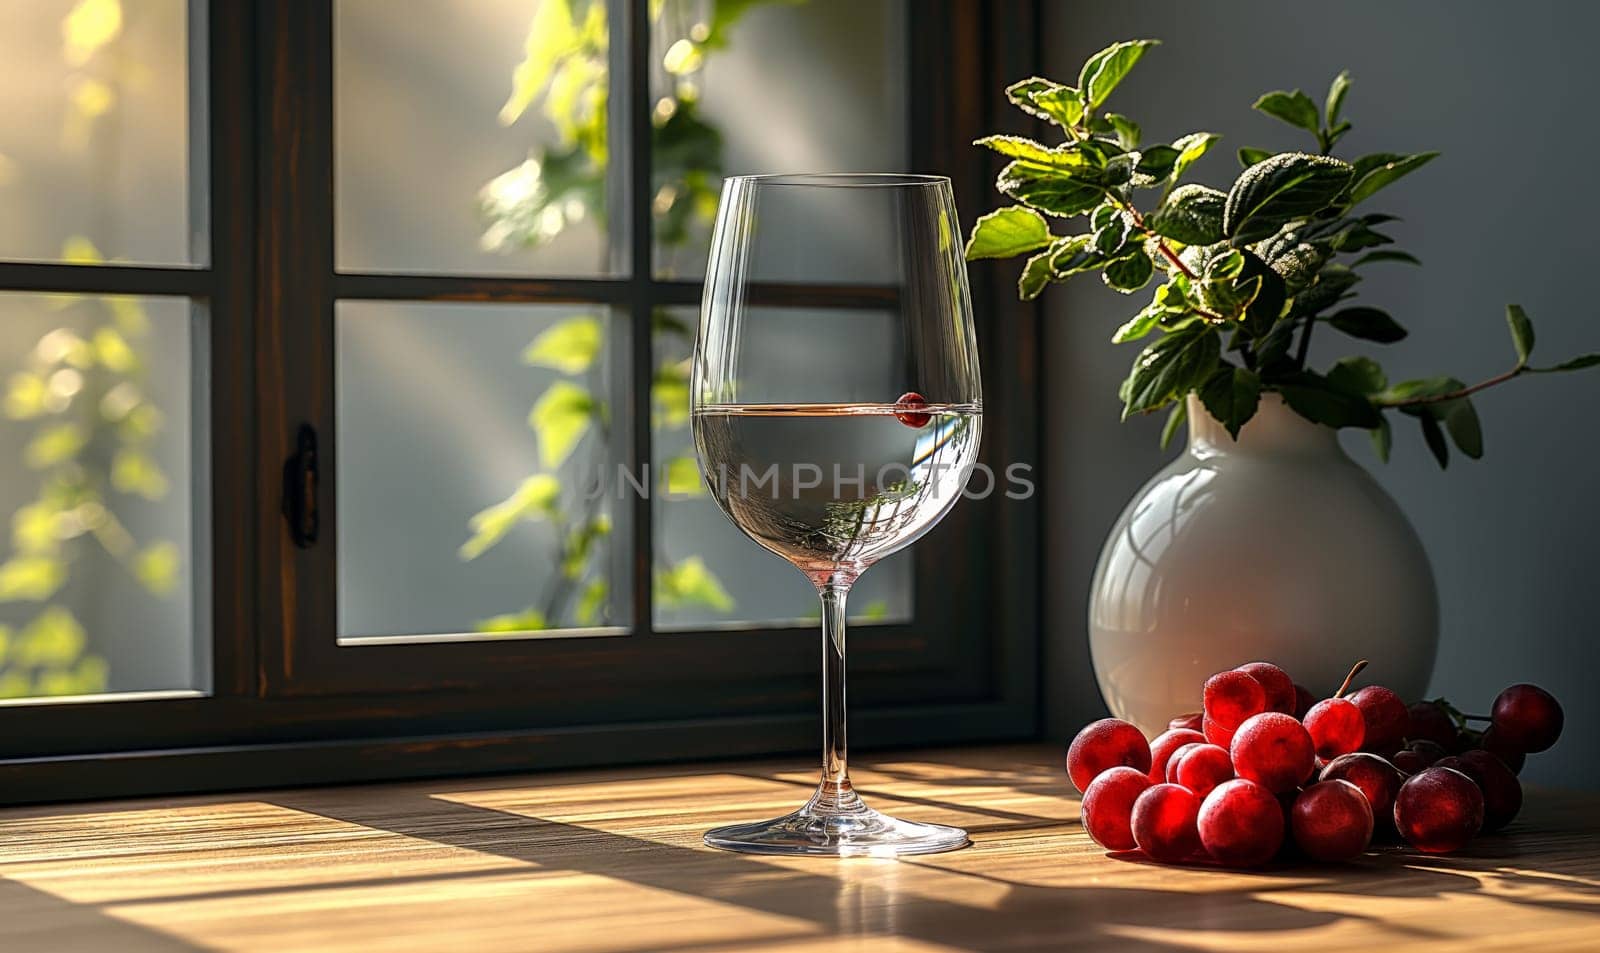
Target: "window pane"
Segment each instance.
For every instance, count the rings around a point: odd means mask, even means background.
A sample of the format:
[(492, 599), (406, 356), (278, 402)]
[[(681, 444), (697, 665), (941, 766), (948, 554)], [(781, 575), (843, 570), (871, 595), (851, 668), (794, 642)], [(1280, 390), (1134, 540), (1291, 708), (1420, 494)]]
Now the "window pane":
[(627, 623), (628, 510), (614, 492), (586, 493), (599, 475), (614, 476), (616, 455), (628, 446), (625, 414), (610, 385), (607, 313), (594, 307), (341, 302), (337, 312), (337, 459), (339, 635), (341, 639), (412, 635), (472, 634), (623, 625)]
[[(662, 309), (656, 314), (654, 343), (657, 369), (652, 400), (654, 499), (653, 503), (655, 623), (660, 628), (799, 623), (820, 620), (816, 591), (797, 569), (744, 536), (713, 502), (701, 478), (688, 425), (689, 401), (688, 376), (696, 313), (688, 309)], [(875, 326), (886, 335), (893, 327), (864, 311), (788, 309), (793, 322), (751, 322), (750, 328), (793, 328), (792, 336), (762, 344), (796, 356), (790, 365), (798, 375), (839, 374), (842, 381), (850, 379), (849, 360), (870, 360)], [(908, 550), (871, 567), (854, 586), (849, 602), (850, 616), (858, 622), (905, 621), (912, 615), (913, 561)], [(843, 351), (827, 344), (850, 339), (852, 347)], [(781, 392), (782, 380), (771, 384)]]
[(339, 0), (336, 6), (335, 73), (337, 264), (343, 270), (497, 273), (581, 276), (608, 273), (615, 259), (608, 243), (607, 202), (608, 17), (605, 0)]
[(181, 299), (0, 294), (0, 378), (4, 384), (0, 421), (0, 512), (7, 535), (0, 552), (0, 698), (203, 688), (203, 640), (196, 640), (197, 599), (206, 598), (196, 579), (207, 563), (197, 543), (197, 493), (203, 492), (203, 453), (194, 442), (206, 429), (195, 422), (196, 339), (189, 303)]
[[(653, 27), (651, 55), (657, 275), (695, 278), (704, 274), (709, 226), (714, 216), (721, 175), (779, 172), (907, 172), (905, 0), (810, 0), (801, 4), (771, 0), (726, 5), (704, 0), (665, 0)], [(813, 274), (806, 280), (849, 280), (841, 275)], [(725, 8), (740, 12), (724, 20)]]
[(0, 93), (0, 258), (92, 262), (103, 258), (150, 264), (185, 264), (192, 261), (188, 169), (190, 151), (186, 0), (34, 0), (6, 3), (0, 30), (0, 60), (5, 72)]

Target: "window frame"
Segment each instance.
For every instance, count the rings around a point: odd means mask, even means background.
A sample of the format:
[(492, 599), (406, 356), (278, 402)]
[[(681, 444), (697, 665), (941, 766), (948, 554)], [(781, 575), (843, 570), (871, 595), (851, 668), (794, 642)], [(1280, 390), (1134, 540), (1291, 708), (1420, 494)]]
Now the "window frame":
[[(205, 27), (206, 99), (210, 265), (204, 269), (0, 263), (0, 290), (180, 294), (204, 303), (210, 311), (211, 695), (0, 706), (0, 802), (535, 768), (808, 749), (816, 729), (816, 633), (806, 629), (656, 631), (651, 611), (651, 501), (635, 500), (631, 516), (633, 633), (622, 638), (547, 638), (367, 645), (336, 643), (335, 591), (337, 437), (333, 417), (334, 306), (337, 300), (600, 303), (613, 309), (619, 365), (635, 383), (651, 378), (650, 309), (699, 303), (700, 284), (655, 277), (650, 213), (648, 148), (627, 149), (628, 271), (613, 278), (563, 279), (337, 272), (333, 261), (333, 0), (195, 0)], [(1039, 500), (992, 499), (958, 505), (931, 538), (916, 548), (916, 622), (853, 628), (850, 674), (865, 705), (851, 713), (856, 740), (866, 746), (1031, 737), (1038, 731)], [(980, 129), (1029, 127), (994, 91), (1039, 69), (1037, 2), (987, 5), (976, 0), (932, 0), (908, 18), (908, 72), (935, 87), (910, 100), (911, 166), (948, 173), (967, 218), (986, 204), (994, 162), (968, 145)], [(971, 278), (989, 409), (982, 457), (999, 471), (1011, 460), (1037, 464), (1040, 427), (1036, 407), (1039, 375), (1038, 320), (991, 266), (974, 266)], [(281, 468), (304, 421), (320, 434), (322, 534), (312, 548), (294, 545), (282, 514)], [(614, 0), (627, 10), (611, 37), (624, 48), (630, 143), (649, 142), (649, 25), (644, 0)], [(882, 288), (777, 285), (767, 289), (772, 304), (884, 307), (894, 294)], [(650, 460), (648, 387), (631, 390), (631, 461)], [(932, 618), (965, 637), (929, 640), (922, 630)], [(664, 688), (663, 669), (693, 674)], [(959, 553), (935, 546), (965, 540)]]

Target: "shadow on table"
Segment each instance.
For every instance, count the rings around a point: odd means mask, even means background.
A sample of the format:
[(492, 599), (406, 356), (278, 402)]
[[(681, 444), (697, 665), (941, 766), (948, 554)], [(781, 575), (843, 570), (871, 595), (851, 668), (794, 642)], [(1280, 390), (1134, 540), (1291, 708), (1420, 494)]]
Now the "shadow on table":
[[(272, 799), (280, 806), (366, 827), (539, 865), (543, 869), (572, 871), (809, 922), (828, 936), (892, 935), (973, 951), (1110, 946), (1133, 949), (1190, 950), (1193, 943), (1164, 933), (1221, 930), (1258, 934), (1311, 929), (1346, 919), (1369, 920), (1400, 942), (1442, 936), (1422, 925), (1396, 923), (1354, 914), (1310, 910), (1271, 899), (1275, 891), (1353, 890), (1349, 880), (1338, 883), (1309, 869), (1266, 871), (1247, 886), (1204, 892), (1099, 886), (1091, 884), (1037, 885), (960, 869), (957, 854), (935, 866), (926, 857), (894, 861), (817, 861), (816, 873), (748, 856), (672, 844), (430, 796), (417, 790), (406, 804), (386, 796), (381, 808), (365, 809), (358, 798), (332, 805), (325, 795), (305, 801), (289, 795)], [(1441, 869), (1407, 869), (1402, 877), (1362, 879), (1356, 891), (1378, 896), (1436, 895), (1481, 889), (1477, 878)], [(980, 881), (999, 891), (997, 899), (978, 905), (928, 895), (926, 880), (918, 890), (901, 889), (895, 868), (914, 864), (941, 875)], [(1368, 865), (1380, 870), (1392, 862), (1381, 858)], [(673, 949), (655, 944), (638, 950)], [(726, 948), (749, 949), (749, 941)]]

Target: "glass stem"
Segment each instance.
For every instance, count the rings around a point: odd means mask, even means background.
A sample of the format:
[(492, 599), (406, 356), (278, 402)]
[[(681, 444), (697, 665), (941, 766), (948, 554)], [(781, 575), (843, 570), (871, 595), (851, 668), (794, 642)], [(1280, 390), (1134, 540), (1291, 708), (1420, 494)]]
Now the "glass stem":
[(853, 790), (848, 774), (846, 725), (847, 713), (846, 682), (846, 602), (850, 584), (835, 577), (818, 588), (822, 603), (823, 741), (821, 781), (812, 806), (831, 813), (864, 809)]

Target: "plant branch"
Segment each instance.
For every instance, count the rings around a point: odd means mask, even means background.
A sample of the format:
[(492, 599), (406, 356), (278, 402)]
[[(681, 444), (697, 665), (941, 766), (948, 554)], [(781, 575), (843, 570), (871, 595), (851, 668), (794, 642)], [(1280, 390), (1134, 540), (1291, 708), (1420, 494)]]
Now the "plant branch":
[(1519, 364), (1506, 372), (1457, 390), (1441, 394), (1423, 395), (1396, 400), (1374, 400), (1375, 405), (1381, 407), (1400, 407), (1424, 405), (1447, 402), (1467, 397), (1478, 392), (1510, 380), (1528, 371), (1526, 365)]
[(1312, 336), (1312, 332), (1316, 324), (1316, 317), (1310, 316), (1307, 321), (1298, 343), (1296, 358), (1296, 366), (1300, 369), (1304, 370), (1308, 357), (1310, 340)]

